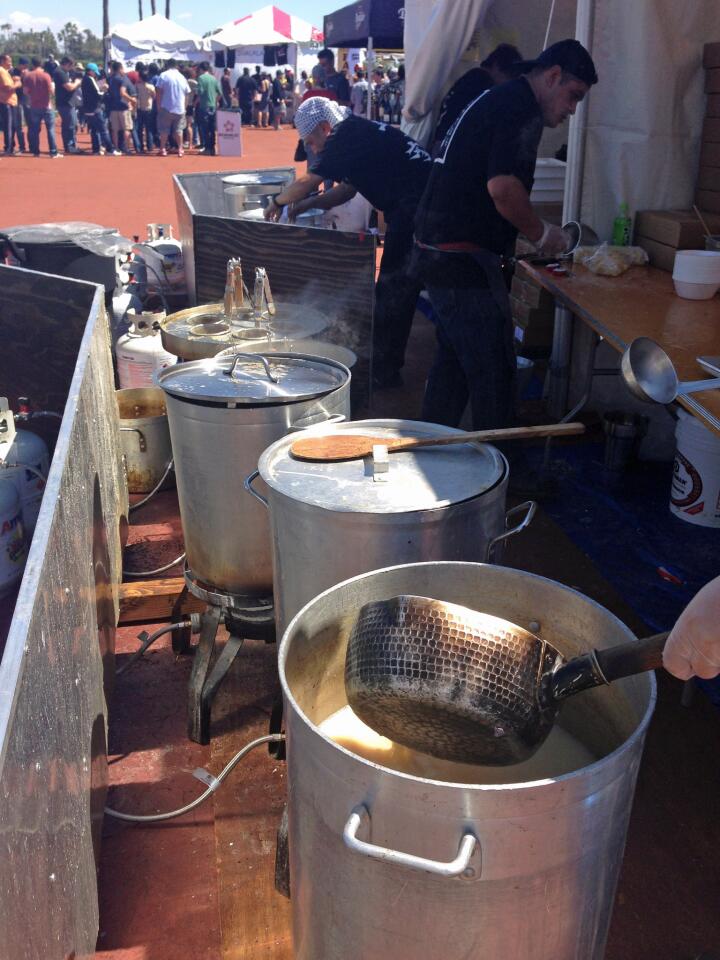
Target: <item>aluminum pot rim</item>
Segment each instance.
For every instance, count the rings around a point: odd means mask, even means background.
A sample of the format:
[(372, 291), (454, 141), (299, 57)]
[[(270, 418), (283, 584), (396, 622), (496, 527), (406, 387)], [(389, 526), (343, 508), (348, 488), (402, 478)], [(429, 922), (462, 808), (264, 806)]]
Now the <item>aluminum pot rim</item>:
[[(290, 443), (298, 437), (286, 435), (276, 441), (264, 450), (258, 462), (258, 472), (272, 493), (276, 493), (295, 503), (327, 513), (371, 517), (405, 516), (409, 517), (413, 515), (427, 517), (467, 504), (496, 492), (509, 478), (509, 464), (503, 453), (491, 444), (482, 444), (477, 441), (468, 441), (468, 446), (491, 446), (500, 460), (500, 471), (496, 480), (487, 488), (470, 496), (424, 508), (414, 507), (383, 512), (367, 510), (357, 510), (341, 504), (327, 505), (317, 503), (291, 496), (269, 473), (268, 463), (276, 448), (282, 444)], [(364, 424), (373, 424), (380, 422), (390, 429), (409, 423), (425, 424), (425, 421), (416, 421), (399, 418), (370, 418), (365, 420), (350, 420), (342, 424), (331, 424), (317, 423), (307, 428), (303, 433), (309, 435), (329, 426), (333, 428), (342, 427), (360, 427)], [(458, 428), (441, 427), (443, 433), (461, 433), (466, 432)], [(434, 424), (430, 426), (442, 426)]]
[[(319, 729), (303, 711), (294, 696), (287, 680), (285, 667), (291, 642), (291, 634), (298, 622), (309, 608), (341, 587), (381, 574), (398, 570), (425, 567), (456, 567), (481, 569), (492, 564), (457, 561), (428, 561), (414, 564), (399, 564), (367, 572), (345, 580), (323, 591), (302, 607), (287, 626), (281, 640), (278, 655), (278, 669), (284, 698), (310, 733), (318, 736), (330, 747), (371, 770), (415, 784), (426, 784), (439, 787), (453, 787), (480, 793), (489, 792), (549, 789), (572, 782), (581, 776), (587, 777), (589, 773), (607, 765), (609, 761), (632, 749), (637, 740), (644, 736), (654, 711), (657, 699), (657, 684), (653, 673), (648, 673), (649, 687), (648, 703), (633, 732), (616, 748), (592, 763), (556, 777), (514, 783), (492, 784), (477, 784), (430, 779), (402, 772), (362, 757), (334, 741)], [(621, 620), (600, 604), (573, 588), (544, 577), (524, 571), (516, 571), (535, 580), (558, 586), (580, 598), (591, 606), (601, 610), (623, 627), (628, 629)]]

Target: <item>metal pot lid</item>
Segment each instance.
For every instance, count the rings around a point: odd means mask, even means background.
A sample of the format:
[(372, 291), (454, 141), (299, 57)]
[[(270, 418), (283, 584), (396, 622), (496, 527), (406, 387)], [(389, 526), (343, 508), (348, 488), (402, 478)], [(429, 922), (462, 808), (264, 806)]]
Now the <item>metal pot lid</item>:
[(274, 185), (283, 184), (288, 180), (288, 176), (278, 173), (240, 173), (223, 177), (222, 181), (224, 184), (236, 186), (265, 184)]
[[(307, 462), (294, 459), (290, 453), (290, 446), (300, 435), (296, 431), (274, 443), (262, 455), (259, 462), (259, 473), (268, 486), (290, 498), (336, 512), (375, 513), (398, 513), (437, 509), (477, 497), (495, 487), (507, 473), (507, 462), (496, 448), (486, 444), (473, 443), (424, 448), (413, 452), (391, 453), (385, 480), (375, 480), (372, 458), (334, 463)], [(380, 437), (427, 437), (457, 432), (441, 425), (405, 420), (381, 420), (377, 419), (330, 426), (317, 425), (306, 434), (344, 433), (376, 435)]]
[(175, 365), (159, 372), (156, 377), (158, 385), (169, 394), (189, 401), (225, 404), (229, 406), (246, 405), (278, 404), (311, 399), (327, 394), (343, 385), (351, 377), (348, 369), (336, 361), (287, 353), (243, 355), (239, 348), (235, 356), (214, 357)]

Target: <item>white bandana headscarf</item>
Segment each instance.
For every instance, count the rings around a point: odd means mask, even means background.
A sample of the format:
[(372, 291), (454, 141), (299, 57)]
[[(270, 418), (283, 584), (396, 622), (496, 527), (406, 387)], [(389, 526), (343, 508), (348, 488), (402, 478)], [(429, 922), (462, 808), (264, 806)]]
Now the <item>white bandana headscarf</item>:
[(350, 115), (349, 109), (341, 106), (336, 102), (320, 96), (309, 98), (299, 106), (294, 116), (294, 122), (299, 134), (302, 139), (309, 135), (318, 125), (324, 121), (328, 122), (333, 128)]

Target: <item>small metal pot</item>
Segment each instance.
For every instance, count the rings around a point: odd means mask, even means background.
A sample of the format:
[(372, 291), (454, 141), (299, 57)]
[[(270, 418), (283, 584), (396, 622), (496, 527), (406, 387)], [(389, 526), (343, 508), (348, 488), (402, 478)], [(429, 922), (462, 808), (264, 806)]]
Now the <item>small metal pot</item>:
[[(164, 393), (157, 386), (116, 390), (116, 395), (120, 421), (121, 446), (126, 468), (128, 492), (133, 494), (148, 493), (154, 489), (166, 471), (172, 457), (170, 437)], [(174, 487), (174, 477), (171, 471), (161, 489)]]

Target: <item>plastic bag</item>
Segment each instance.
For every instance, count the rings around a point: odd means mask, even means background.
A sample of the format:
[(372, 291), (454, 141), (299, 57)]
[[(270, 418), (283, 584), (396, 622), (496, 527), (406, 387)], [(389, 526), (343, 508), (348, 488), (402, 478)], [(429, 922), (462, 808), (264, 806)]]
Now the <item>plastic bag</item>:
[(631, 266), (647, 264), (649, 260), (647, 252), (643, 248), (635, 246), (618, 246), (605, 243), (598, 246), (583, 246), (576, 249), (573, 255), (573, 262), (581, 264), (595, 274), (606, 276), (618, 276), (625, 272)]
[(61, 222), (24, 225), (7, 228), (0, 231), (6, 234), (20, 247), (25, 243), (45, 244), (64, 242), (73, 244), (98, 256), (109, 257), (129, 253), (132, 247), (131, 241), (119, 234), (116, 229), (86, 222)]

